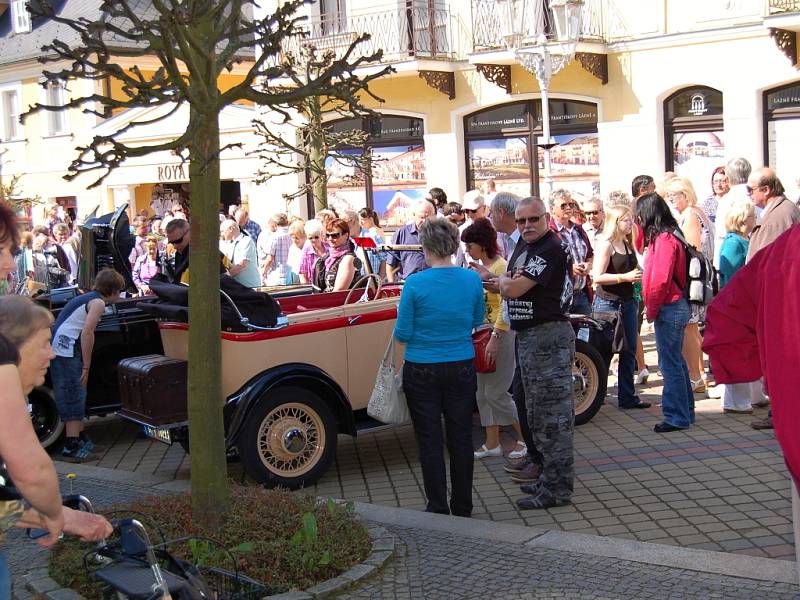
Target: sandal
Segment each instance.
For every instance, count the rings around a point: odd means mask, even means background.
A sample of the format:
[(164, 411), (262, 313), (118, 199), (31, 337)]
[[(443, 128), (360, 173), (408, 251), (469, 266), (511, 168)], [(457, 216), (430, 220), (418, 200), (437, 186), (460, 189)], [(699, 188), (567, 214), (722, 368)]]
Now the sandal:
[(521, 458), (527, 455), (527, 448), (526, 444), (522, 441), (516, 441), (516, 449), (510, 452), (507, 456), (512, 459), (516, 459)]

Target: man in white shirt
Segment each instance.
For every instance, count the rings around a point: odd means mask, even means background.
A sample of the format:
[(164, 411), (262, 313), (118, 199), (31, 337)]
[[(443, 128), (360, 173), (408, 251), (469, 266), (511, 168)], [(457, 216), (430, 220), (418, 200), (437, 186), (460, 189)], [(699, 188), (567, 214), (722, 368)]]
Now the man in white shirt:
[(258, 268), (256, 246), (249, 236), (242, 234), (236, 221), (230, 219), (224, 221), (220, 226), (220, 251), (227, 257), (231, 264), (227, 272), (241, 284), (254, 289), (262, 284)]
[(593, 249), (595, 245), (595, 240), (598, 235), (602, 233), (605, 215), (602, 203), (599, 198), (593, 197), (583, 203), (582, 210), (586, 218), (583, 228), (589, 239)]

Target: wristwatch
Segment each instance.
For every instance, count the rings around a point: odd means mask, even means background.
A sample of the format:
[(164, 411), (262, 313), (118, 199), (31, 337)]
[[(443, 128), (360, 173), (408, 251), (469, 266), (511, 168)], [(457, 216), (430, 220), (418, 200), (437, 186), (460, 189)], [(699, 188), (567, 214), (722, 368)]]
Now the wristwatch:
[(499, 338), (499, 335), (496, 330), (495, 332), (494, 329), (491, 334), (491, 337), (498, 338)]

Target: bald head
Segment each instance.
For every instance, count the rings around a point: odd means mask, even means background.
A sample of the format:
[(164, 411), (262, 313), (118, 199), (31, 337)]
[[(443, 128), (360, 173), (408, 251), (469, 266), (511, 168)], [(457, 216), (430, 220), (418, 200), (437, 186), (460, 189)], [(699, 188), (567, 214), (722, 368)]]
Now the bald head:
[(538, 240), (547, 233), (549, 228), (548, 215), (545, 203), (539, 198), (531, 196), (521, 200), (517, 206), (515, 216), (518, 229), (523, 240), (528, 243), (532, 243)]
[(762, 208), (769, 204), (772, 199), (780, 197), (784, 195), (785, 191), (774, 170), (768, 167), (763, 167), (753, 171), (750, 175), (747, 181), (750, 196), (753, 203)]

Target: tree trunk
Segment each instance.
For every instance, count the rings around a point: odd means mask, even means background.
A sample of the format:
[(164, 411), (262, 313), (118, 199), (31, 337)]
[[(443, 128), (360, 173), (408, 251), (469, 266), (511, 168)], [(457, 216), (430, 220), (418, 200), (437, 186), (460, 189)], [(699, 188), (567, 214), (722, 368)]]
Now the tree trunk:
[(319, 97), (312, 96), (307, 99), (308, 139), (309, 176), (311, 177), (311, 190), (314, 201), (315, 213), (327, 208), (327, 178), (325, 174), (325, 155), (321, 105)]
[(199, 124), (190, 152), (191, 201), (191, 244), (190, 257), (188, 387), (189, 436), (191, 453), (191, 479), (193, 518), (206, 526), (217, 526), (224, 520), (229, 498), (224, 432), (221, 375), (220, 304), (219, 281), (219, 232), (220, 174), (218, 113), (201, 114), (193, 107), (191, 122)]

